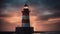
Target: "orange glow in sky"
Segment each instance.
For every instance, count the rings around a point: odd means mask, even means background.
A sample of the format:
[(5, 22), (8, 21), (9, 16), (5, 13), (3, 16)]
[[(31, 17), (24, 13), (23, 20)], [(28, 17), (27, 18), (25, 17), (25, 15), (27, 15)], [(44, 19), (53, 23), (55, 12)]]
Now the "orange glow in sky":
[[(36, 19), (39, 17), (31, 15), (32, 11), (33, 10), (35, 9), (31, 7), (30, 9), (31, 11), (30, 16), (30, 20), (31, 26), (33, 26), (35, 31), (51, 31), (52, 29), (52, 31), (60, 29), (57, 27), (55, 27), (59, 25), (56, 25), (60, 23), (55, 23), (59, 21), (60, 21), (60, 18), (55, 18), (53, 19), (51, 18), (46, 21), (42, 20), (37, 21)], [(16, 11), (18, 10), (14, 10), (6, 14), (10, 15), (10, 17), (3, 17), (1, 18), (0, 16), (0, 19), (2, 19), (6, 21), (6, 22), (11, 24), (15, 24), (13, 27), (17, 27), (16, 26), (20, 27), (22, 22), (21, 23), (22, 19), (22, 15), (21, 10)], [(9, 26), (7, 26), (6, 25), (5, 30), (8, 28), (9, 28)], [(12, 29), (11, 25), (10, 27), (11, 28), (7, 30), (12, 30)], [(16, 28), (13, 28), (14, 29)], [(56, 29), (57, 28), (59, 29)]]

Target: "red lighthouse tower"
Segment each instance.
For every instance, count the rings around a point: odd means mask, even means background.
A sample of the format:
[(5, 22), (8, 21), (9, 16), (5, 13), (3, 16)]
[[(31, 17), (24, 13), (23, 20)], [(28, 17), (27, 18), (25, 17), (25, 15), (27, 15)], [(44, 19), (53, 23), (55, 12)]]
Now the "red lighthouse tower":
[(30, 12), (29, 9), (28, 5), (26, 4), (25, 3), (24, 8), (22, 12), (22, 23), (21, 27), (17, 27), (16, 29), (16, 33), (19, 34), (33, 34), (34, 30), (33, 31), (33, 27), (30, 26), (30, 22), (29, 13)]

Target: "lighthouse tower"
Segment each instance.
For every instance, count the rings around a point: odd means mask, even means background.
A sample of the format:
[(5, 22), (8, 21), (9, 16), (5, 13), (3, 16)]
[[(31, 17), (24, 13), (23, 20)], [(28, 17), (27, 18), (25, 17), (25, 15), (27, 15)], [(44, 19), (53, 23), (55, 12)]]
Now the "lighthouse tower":
[(33, 27), (30, 26), (30, 22), (29, 13), (30, 13), (29, 8), (27, 4), (26, 5), (25, 3), (24, 8), (22, 12), (22, 23), (21, 27), (17, 27), (16, 29), (16, 33), (19, 34), (33, 34), (34, 30), (33, 31)]
[(29, 12), (30, 12), (28, 8), (29, 8), (27, 4), (24, 5), (24, 10), (22, 12), (22, 27), (30, 27), (30, 23)]

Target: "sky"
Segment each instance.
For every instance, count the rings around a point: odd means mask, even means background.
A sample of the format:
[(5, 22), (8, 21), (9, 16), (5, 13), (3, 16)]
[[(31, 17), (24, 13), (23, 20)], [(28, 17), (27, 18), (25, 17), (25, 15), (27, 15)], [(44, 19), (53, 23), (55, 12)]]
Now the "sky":
[(24, 4), (27, 3), (29, 5), (30, 15), (30, 23), (33, 28), (34, 26), (34, 30), (37, 31), (60, 31), (60, 0), (1, 0), (0, 3), (0, 31), (15, 31), (16, 26), (17, 27), (21, 27), (22, 21), (21, 23), (22, 19), (22, 15), (21, 11), (23, 11)]

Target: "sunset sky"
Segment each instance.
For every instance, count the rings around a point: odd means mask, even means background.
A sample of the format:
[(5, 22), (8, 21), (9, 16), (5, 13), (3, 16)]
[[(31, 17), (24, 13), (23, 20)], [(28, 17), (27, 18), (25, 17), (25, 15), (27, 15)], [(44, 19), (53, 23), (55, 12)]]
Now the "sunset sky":
[(30, 22), (32, 27), (34, 27), (34, 30), (37, 31), (60, 31), (60, 0), (1, 0), (0, 3), (0, 31), (15, 31), (16, 26), (17, 27), (21, 27), (22, 21), (21, 23), (22, 19), (22, 12), (20, 11), (23, 11), (24, 4), (27, 3), (29, 5), (30, 15)]

